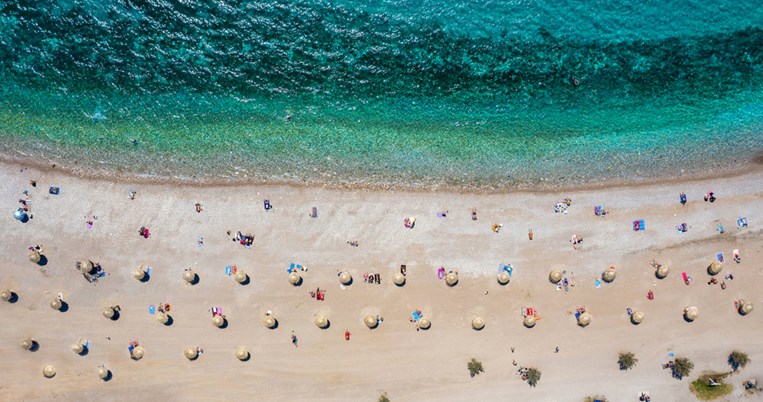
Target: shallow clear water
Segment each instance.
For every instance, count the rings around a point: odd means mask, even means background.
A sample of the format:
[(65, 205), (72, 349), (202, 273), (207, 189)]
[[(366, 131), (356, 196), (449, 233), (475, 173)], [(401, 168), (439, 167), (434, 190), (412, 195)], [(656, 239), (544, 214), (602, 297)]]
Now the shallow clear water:
[(654, 2), (596, 1), (336, 1), (145, 1), (109, 0), (44, 2), (7, 0), (0, 9), (0, 148), (8, 154), (50, 159), (71, 167), (154, 176), (354, 184), (501, 188), (633, 180), (712, 172), (740, 166), (763, 148), (763, 9), (754, 0), (723, 4), (682, 0)]

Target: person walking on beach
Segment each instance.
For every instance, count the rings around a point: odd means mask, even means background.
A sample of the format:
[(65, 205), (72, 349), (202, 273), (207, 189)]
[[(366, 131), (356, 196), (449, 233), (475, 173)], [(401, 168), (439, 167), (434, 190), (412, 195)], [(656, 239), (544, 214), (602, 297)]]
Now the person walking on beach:
[(292, 342), (296, 348), (297, 346), (298, 348), (298, 339), (292, 330), (292, 337), (291, 335)]
[(345, 340), (349, 341), (350, 339), (351, 333), (347, 330), (346, 329), (344, 336), (345, 336)]
[(559, 352), (559, 348), (557, 345), (555, 348), (555, 352), (553, 353), (558, 353)]

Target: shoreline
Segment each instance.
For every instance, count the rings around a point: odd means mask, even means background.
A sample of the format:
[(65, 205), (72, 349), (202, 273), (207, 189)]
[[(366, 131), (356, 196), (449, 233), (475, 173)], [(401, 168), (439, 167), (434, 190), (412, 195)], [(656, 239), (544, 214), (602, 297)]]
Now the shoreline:
[(209, 179), (192, 176), (173, 177), (157, 175), (142, 175), (135, 173), (121, 173), (113, 169), (100, 169), (80, 168), (67, 161), (62, 162), (33, 160), (30, 156), (15, 156), (0, 152), (0, 164), (8, 166), (16, 165), (20, 167), (32, 168), (44, 172), (57, 172), (68, 176), (92, 181), (141, 185), (179, 185), (197, 188), (233, 188), (263, 186), (277, 186), (296, 188), (324, 188), (338, 190), (381, 192), (438, 193), (478, 194), (543, 193), (552, 193), (572, 191), (590, 191), (619, 188), (634, 188), (676, 183), (688, 183), (706, 180), (731, 179), (763, 171), (763, 151), (759, 151), (750, 160), (735, 167), (731, 167), (720, 171), (655, 178), (645, 178), (629, 181), (623, 180), (595, 183), (591, 182), (555, 184), (541, 181), (537, 187), (532, 188), (519, 184), (497, 188), (478, 187), (468, 188), (450, 184), (427, 184), (406, 186), (376, 183), (355, 183), (345, 184), (326, 181), (315, 181), (307, 182), (295, 180), (262, 180), (254, 178), (240, 179)]

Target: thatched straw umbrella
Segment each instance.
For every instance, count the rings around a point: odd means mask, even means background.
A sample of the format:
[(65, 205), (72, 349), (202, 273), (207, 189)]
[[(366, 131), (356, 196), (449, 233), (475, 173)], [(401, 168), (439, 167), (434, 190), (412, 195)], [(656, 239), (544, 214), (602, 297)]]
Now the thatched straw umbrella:
[(638, 311), (631, 313), (631, 322), (636, 325), (640, 324), (643, 320), (645, 316), (643, 312), (639, 311)]
[(236, 353), (235, 354), (238, 359), (242, 361), (243, 361), (247, 360), (250, 356), (249, 352), (245, 346), (241, 346), (236, 349)]
[(346, 271), (343, 271), (339, 276), (339, 281), (344, 285), (349, 285), (352, 281), (352, 277), (350, 273)]
[(578, 321), (578, 325), (582, 326), (580, 327), (585, 327), (590, 324), (592, 318), (590, 314), (586, 312), (580, 314), (577, 321)]
[(744, 302), (739, 308), (739, 313), (742, 315), (746, 315), (753, 311), (753, 303), (749, 302)]
[(716, 275), (721, 272), (722, 268), (722, 265), (718, 260), (714, 261), (708, 266), (707, 271), (710, 275)]
[(112, 307), (111, 306), (104, 308), (104, 309), (102, 313), (104, 317), (108, 319), (112, 319), (114, 318), (116, 314), (116, 310)]
[(669, 271), (669, 267), (666, 265), (661, 265), (656, 271), (656, 275), (659, 279), (663, 279), (668, 275)]
[(82, 340), (78, 340), (76, 344), (72, 345), (72, 349), (74, 353), (79, 354), (83, 353), (85, 349), (85, 345), (83, 341), (82, 343)]
[(684, 315), (686, 320), (690, 321), (694, 321), (698, 316), (698, 308), (693, 306), (686, 309), (685, 308)]
[(189, 347), (184, 350), (184, 356), (190, 360), (195, 360), (198, 356), (198, 348), (193, 347)]
[(82, 261), (77, 261), (76, 266), (79, 271), (83, 273), (90, 274), (95, 270), (95, 264), (91, 261), (84, 262)]
[(536, 321), (535, 317), (531, 315), (528, 315), (524, 317), (523, 323), (527, 328), (531, 328), (535, 326), (536, 325)]
[(267, 315), (263, 320), (264, 325), (268, 328), (272, 329), (276, 327), (277, 326), (277, 322), (276, 318), (271, 315)]
[(167, 324), (169, 321), (169, 315), (165, 313), (161, 312), (160, 311), (157, 315), (157, 320), (162, 324)]
[(364, 322), (367, 327), (371, 329), (375, 328), (378, 324), (378, 321), (377, 316), (373, 315), (367, 315), (364, 320)]
[(447, 285), (451, 287), (455, 286), (458, 282), (458, 275), (453, 272), (449, 272), (445, 277), (445, 281)]
[(51, 378), (55, 376), (56, 374), (56, 370), (52, 365), (48, 365), (44, 367), (43, 372), (43, 376), (47, 378)]
[(472, 321), (472, 328), (475, 330), (482, 330), (485, 326), (485, 322), (483, 318), (479, 317), (475, 317)]
[(606, 269), (602, 274), (602, 279), (606, 282), (611, 282), (615, 280), (616, 274), (614, 269)]
[(133, 271), (133, 276), (135, 280), (141, 281), (145, 278), (147, 274), (144, 268), (142, 266), (140, 267), (135, 269), (134, 273)]
[(505, 285), (509, 283), (510, 279), (510, 277), (506, 271), (502, 271), (498, 274), (497, 279), (498, 283), (502, 285)]
[(555, 284), (562, 280), (562, 273), (558, 270), (552, 270), (549, 275), (549, 280), (553, 283)]
[(30, 338), (26, 338), (21, 341), (21, 347), (25, 350), (31, 350), (34, 344), (34, 340)]
[(430, 328), (431, 327), (431, 323), (430, 319), (426, 318), (427, 317), (423, 317), (419, 319), (418, 324), (420, 329), (426, 330)]
[(143, 355), (144, 357), (145, 352), (142, 346), (136, 346), (131, 352), (131, 358), (136, 361), (142, 359)]
[(215, 315), (212, 321), (213, 325), (219, 328), (220, 328), (224, 325), (226, 320), (220, 315)]
[(37, 263), (39, 263), (41, 259), (41, 255), (37, 250), (30, 252), (28, 256), (30, 262)]
[(97, 373), (98, 373), (98, 377), (102, 380), (105, 380), (109, 378), (109, 374), (110, 374), (109, 370), (105, 367), (101, 366), (100, 368), (99, 366)]
[(242, 284), (246, 282), (248, 278), (247, 274), (239, 270), (236, 274), (235, 276), (235, 280), (239, 283)]
[(320, 315), (315, 318), (315, 323), (319, 328), (323, 329), (327, 328), (329, 324), (329, 320), (324, 316)]
[(291, 284), (295, 286), (296, 286), (300, 283), (301, 279), (301, 277), (298, 273), (294, 272), (293, 272), (289, 274), (288, 279)]
[(57, 296), (50, 301), (50, 307), (55, 310), (60, 310), (62, 306), (62, 302), (61, 301)]
[(402, 273), (396, 272), (393, 278), (394, 283), (398, 286), (402, 286), (405, 285), (406, 281), (406, 278)]
[(0, 299), (2, 299), (4, 301), (10, 301), (13, 296), (13, 291), (9, 289), (7, 289), (0, 292)]
[(196, 281), (197, 276), (191, 269), (184, 271), (183, 276), (183, 278), (187, 283), (192, 284)]

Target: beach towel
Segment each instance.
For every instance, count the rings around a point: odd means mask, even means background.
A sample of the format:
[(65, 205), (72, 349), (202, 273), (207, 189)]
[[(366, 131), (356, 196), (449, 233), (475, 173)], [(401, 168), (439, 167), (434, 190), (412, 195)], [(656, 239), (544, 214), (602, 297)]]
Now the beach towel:
[(740, 256), (739, 249), (734, 249), (732, 252), (734, 258), (736, 259), (740, 258)]
[(716, 258), (719, 262), (724, 263), (725, 261), (724, 254), (723, 252), (719, 252), (716, 254)]
[(222, 309), (218, 307), (214, 307), (211, 309), (213, 317), (217, 315), (222, 315)]
[(596, 279), (595, 283), (595, 287), (598, 288), (602, 287), (601, 286), (601, 281), (598, 279)]
[(688, 285), (688, 277), (686, 272), (682, 272), (682, 277), (685, 283), (686, 282)]
[(442, 267), (441, 266), (438, 270), (438, 279), (442, 280), (445, 274), (445, 269)]
[(264, 209), (267, 211), (271, 209), (272, 207), (269, 200), (267, 199), (263, 201)]
[(101, 272), (99, 276), (99, 278), (102, 278), (106, 276), (106, 273), (105, 272)]
[(317, 212), (317, 208), (316, 207), (312, 207), (310, 216), (313, 218), (317, 218), (318, 214)]
[(417, 312), (417, 311), (413, 311), (415, 312), (412, 312), (412, 316), (415, 322), (416, 320), (416, 322), (423, 316)]
[(146, 273), (146, 275), (150, 276), (151, 274), (152, 268), (149, 266), (147, 266)]
[(446, 217), (446, 213), (439, 212), (435, 215), (437, 215), (437, 217)]
[(155, 305), (150, 305), (149, 308), (149, 313), (150, 315), (154, 315), (155, 313)]
[(49, 193), (53, 195), (57, 195), (60, 193), (60, 189), (61, 188), (52, 186), (50, 187), (49, 188)]
[(134, 350), (134, 346), (130, 345), (129, 347), (128, 345), (128, 350), (130, 353)]
[(225, 273), (226, 275), (230, 276), (232, 271), (232, 267), (229, 265), (225, 267)]
[(748, 225), (747, 218), (741, 217), (743, 218), (739, 218), (737, 222), (738, 228), (744, 228), (748, 227)]
[(633, 223), (633, 230), (636, 231), (645, 230), (645, 225), (644, 220), (634, 220)]
[(84, 343), (84, 347), (87, 349), (90, 349), (91, 345), (91, 343), (88, 338)]

